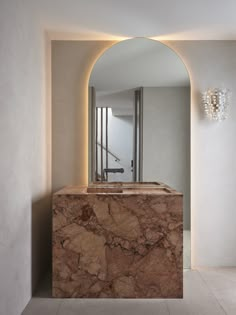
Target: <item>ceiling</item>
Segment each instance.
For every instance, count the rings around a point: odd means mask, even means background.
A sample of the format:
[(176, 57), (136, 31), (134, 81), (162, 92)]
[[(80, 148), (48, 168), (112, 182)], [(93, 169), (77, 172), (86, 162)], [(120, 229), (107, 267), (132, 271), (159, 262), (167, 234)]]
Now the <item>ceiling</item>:
[(188, 86), (190, 85), (189, 76), (185, 66), (177, 54), (168, 47), (161, 43), (153, 40), (142, 38), (137, 38), (135, 39), (126, 40), (114, 45), (109, 49), (98, 59), (91, 73), (89, 85), (95, 87), (97, 92), (112, 92), (136, 88), (141, 86), (146, 87), (169, 87)]
[(189, 40), (214, 39), (236, 39), (236, 20), (235, 16), (236, 8), (236, 4), (235, 0), (216, 1), (217, 0), (180, 0), (176, 1), (172, 0), (118, 0), (66, 0), (40, 0), (27, 3), (30, 6), (34, 6), (34, 11), (41, 15), (41, 19), (47, 29), (68, 32), (79, 32), (91, 38), (134, 37), (140, 36), (149, 37), (157, 37), (158, 39)]

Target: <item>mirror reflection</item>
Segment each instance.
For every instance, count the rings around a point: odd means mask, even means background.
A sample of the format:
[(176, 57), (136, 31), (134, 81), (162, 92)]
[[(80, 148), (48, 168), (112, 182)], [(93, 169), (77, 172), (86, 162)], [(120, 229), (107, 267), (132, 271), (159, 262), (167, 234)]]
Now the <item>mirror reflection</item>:
[[(174, 136), (170, 134), (178, 132), (179, 138), (181, 138), (181, 132), (189, 132), (189, 111), (190, 85), (188, 73), (181, 59), (169, 48), (159, 42), (142, 38), (123, 41), (115, 45), (104, 53), (95, 64), (90, 79), (90, 115), (91, 128), (93, 132), (90, 145), (92, 145), (92, 154), (90, 164), (90, 180), (105, 181), (141, 181), (148, 177), (154, 177), (158, 175), (165, 178), (162, 161), (172, 165), (170, 154), (178, 154), (170, 143)], [(189, 139), (180, 139), (179, 145), (187, 151)], [(157, 173), (151, 170), (154, 162)], [(177, 124), (182, 124), (182, 130)], [(176, 124), (172, 123), (176, 118)], [(153, 116), (149, 117), (152, 112)]]
[(123, 182), (138, 181), (161, 181), (184, 194), (184, 211), (185, 247), (185, 268), (190, 264), (190, 238), (189, 234), (190, 228), (190, 82), (188, 73), (184, 64), (177, 54), (167, 46), (157, 41), (141, 38), (123, 41), (114, 45), (99, 58), (92, 71), (89, 83), (89, 129), (90, 133), (89, 168), (89, 181), (119, 181)]

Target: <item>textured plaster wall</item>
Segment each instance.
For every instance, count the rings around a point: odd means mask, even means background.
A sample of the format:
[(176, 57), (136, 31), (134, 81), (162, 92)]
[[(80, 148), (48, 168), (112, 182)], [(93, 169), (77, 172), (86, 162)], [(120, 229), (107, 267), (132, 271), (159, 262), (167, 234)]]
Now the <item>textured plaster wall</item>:
[(32, 291), (41, 275), (49, 264), (50, 258), (50, 200), (49, 196), (50, 186), (47, 158), (48, 151), (47, 121), (45, 102), (46, 93), (45, 86), (45, 68), (44, 51), (46, 47), (42, 30), (31, 13), (31, 7), (24, 6), (24, 1), (4, 1), (0, 3), (0, 99), (0, 144), (1, 148), (0, 165), (0, 204), (1, 208), (0, 235), (0, 315), (19, 315), (30, 298)]
[[(236, 176), (236, 166), (235, 162), (236, 144), (235, 138), (236, 128), (236, 108), (235, 104), (236, 96), (236, 62), (235, 58), (236, 50), (236, 41), (182, 41), (169, 43), (170, 46), (178, 52), (183, 59), (190, 73), (191, 79), (192, 94), (191, 111), (191, 205), (192, 249), (192, 258), (193, 266), (236, 266), (236, 253), (235, 249), (236, 233), (235, 225), (236, 215), (235, 209), (236, 199), (236, 195), (234, 191)], [(217, 87), (222, 85), (230, 89), (233, 94), (229, 117), (225, 122), (219, 123), (211, 122), (204, 119), (203, 111), (200, 106), (200, 92), (210, 87)]]
[[(87, 39), (89, 35), (83, 35), (84, 30), (83, 23), (91, 25), (91, 30), (95, 30), (90, 38), (97, 39), (114, 40), (114, 36), (105, 33), (106, 28), (103, 19), (96, 24), (97, 10), (81, 10), (81, 3), (74, 1), (67, 2), (55, 1), (1, 0), (0, 7), (0, 130), (1, 161), (0, 166), (1, 181), (0, 194), (1, 213), (0, 228), (0, 314), (19, 315), (31, 296), (32, 288), (50, 260), (50, 206), (48, 197), (50, 190), (50, 121), (50, 107), (46, 107), (50, 94), (46, 90), (45, 57), (45, 30), (64, 30), (66, 25), (67, 31), (80, 32), (75, 38)], [(208, 266), (236, 265), (236, 254), (234, 246), (236, 239), (235, 221), (236, 217), (235, 210), (236, 197), (234, 190), (236, 175), (234, 156), (236, 151), (235, 135), (236, 131), (236, 108), (233, 100), (229, 119), (221, 124), (214, 124), (203, 120), (199, 108), (199, 92), (205, 88), (223, 83), (236, 95), (235, 66), (236, 42), (212, 41), (186, 41), (170, 43), (180, 54), (190, 70), (192, 85), (191, 126), (191, 159), (192, 179), (191, 188), (192, 202), (193, 266), (203, 265)], [(94, 43), (94, 47), (90, 47), (88, 56), (84, 54), (83, 61), (88, 64), (82, 75), (78, 72), (78, 92), (82, 98), (77, 102), (78, 108), (83, 107), (82, 116), (77, 117), (82, 127), (87, 116), (86, 109), (87, 101), (85, 87), (88, 72), (96, 58), (109, 44)], [(80, 172), (87, 173), (87, 153), (79, 158), (76, 171), (79, 177)], [(129, 34), (137, 30), (138, 23), (131, 23)], [(57, 39), (64, 39), (58, 32)], [(124, 23), (122, 32), (128, 27)], [(87, 147), (87, 138), (85, 134), (84, 140)], [(129, 16), (125, 22), (131, 21)], [(50, 62), (46, 68), (50, 70)], [(78, 23), (78, 13), (80, 18)]]

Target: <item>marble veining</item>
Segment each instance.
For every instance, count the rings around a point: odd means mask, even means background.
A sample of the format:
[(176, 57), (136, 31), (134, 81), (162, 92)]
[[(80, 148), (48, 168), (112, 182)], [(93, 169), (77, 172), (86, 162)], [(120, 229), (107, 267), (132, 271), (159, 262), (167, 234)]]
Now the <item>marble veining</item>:
[[(134, 184), (124, 185), (116, 183), (113, 188), (121, 190), (115, 192), (109, 189), (109, 185), (91, 185), (89, 190), (85, 187), (67, 187), (54, 194), (53, 199), (53, 282), (53, 297), (104, 298), (181, 298), (183, 294), (183, 242), (182, 238), (183, 230), (182, 201), (183, 195), (160, 183), (154, 185)], [(107, 192), (101, 192), (103, 187)]]

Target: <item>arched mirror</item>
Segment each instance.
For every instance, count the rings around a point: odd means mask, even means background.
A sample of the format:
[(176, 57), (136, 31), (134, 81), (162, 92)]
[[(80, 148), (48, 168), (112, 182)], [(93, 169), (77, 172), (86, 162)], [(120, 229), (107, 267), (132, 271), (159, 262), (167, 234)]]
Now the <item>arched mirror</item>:
[(138, 38), (123, 41), (112, 46), (98, 59), (91, 73), (89, 84), (89, 132), (90, 136), (89, 155), (89, 176), (90, 182), (95, 181), (161, 181), (184, 193), (184, 236), (185, 246), (184, 263), (185, 267), (190, 267), (190, 132), (190, 81), (188, 71), (179, 56), (171, 49), (158, 41), (142, 38)]

